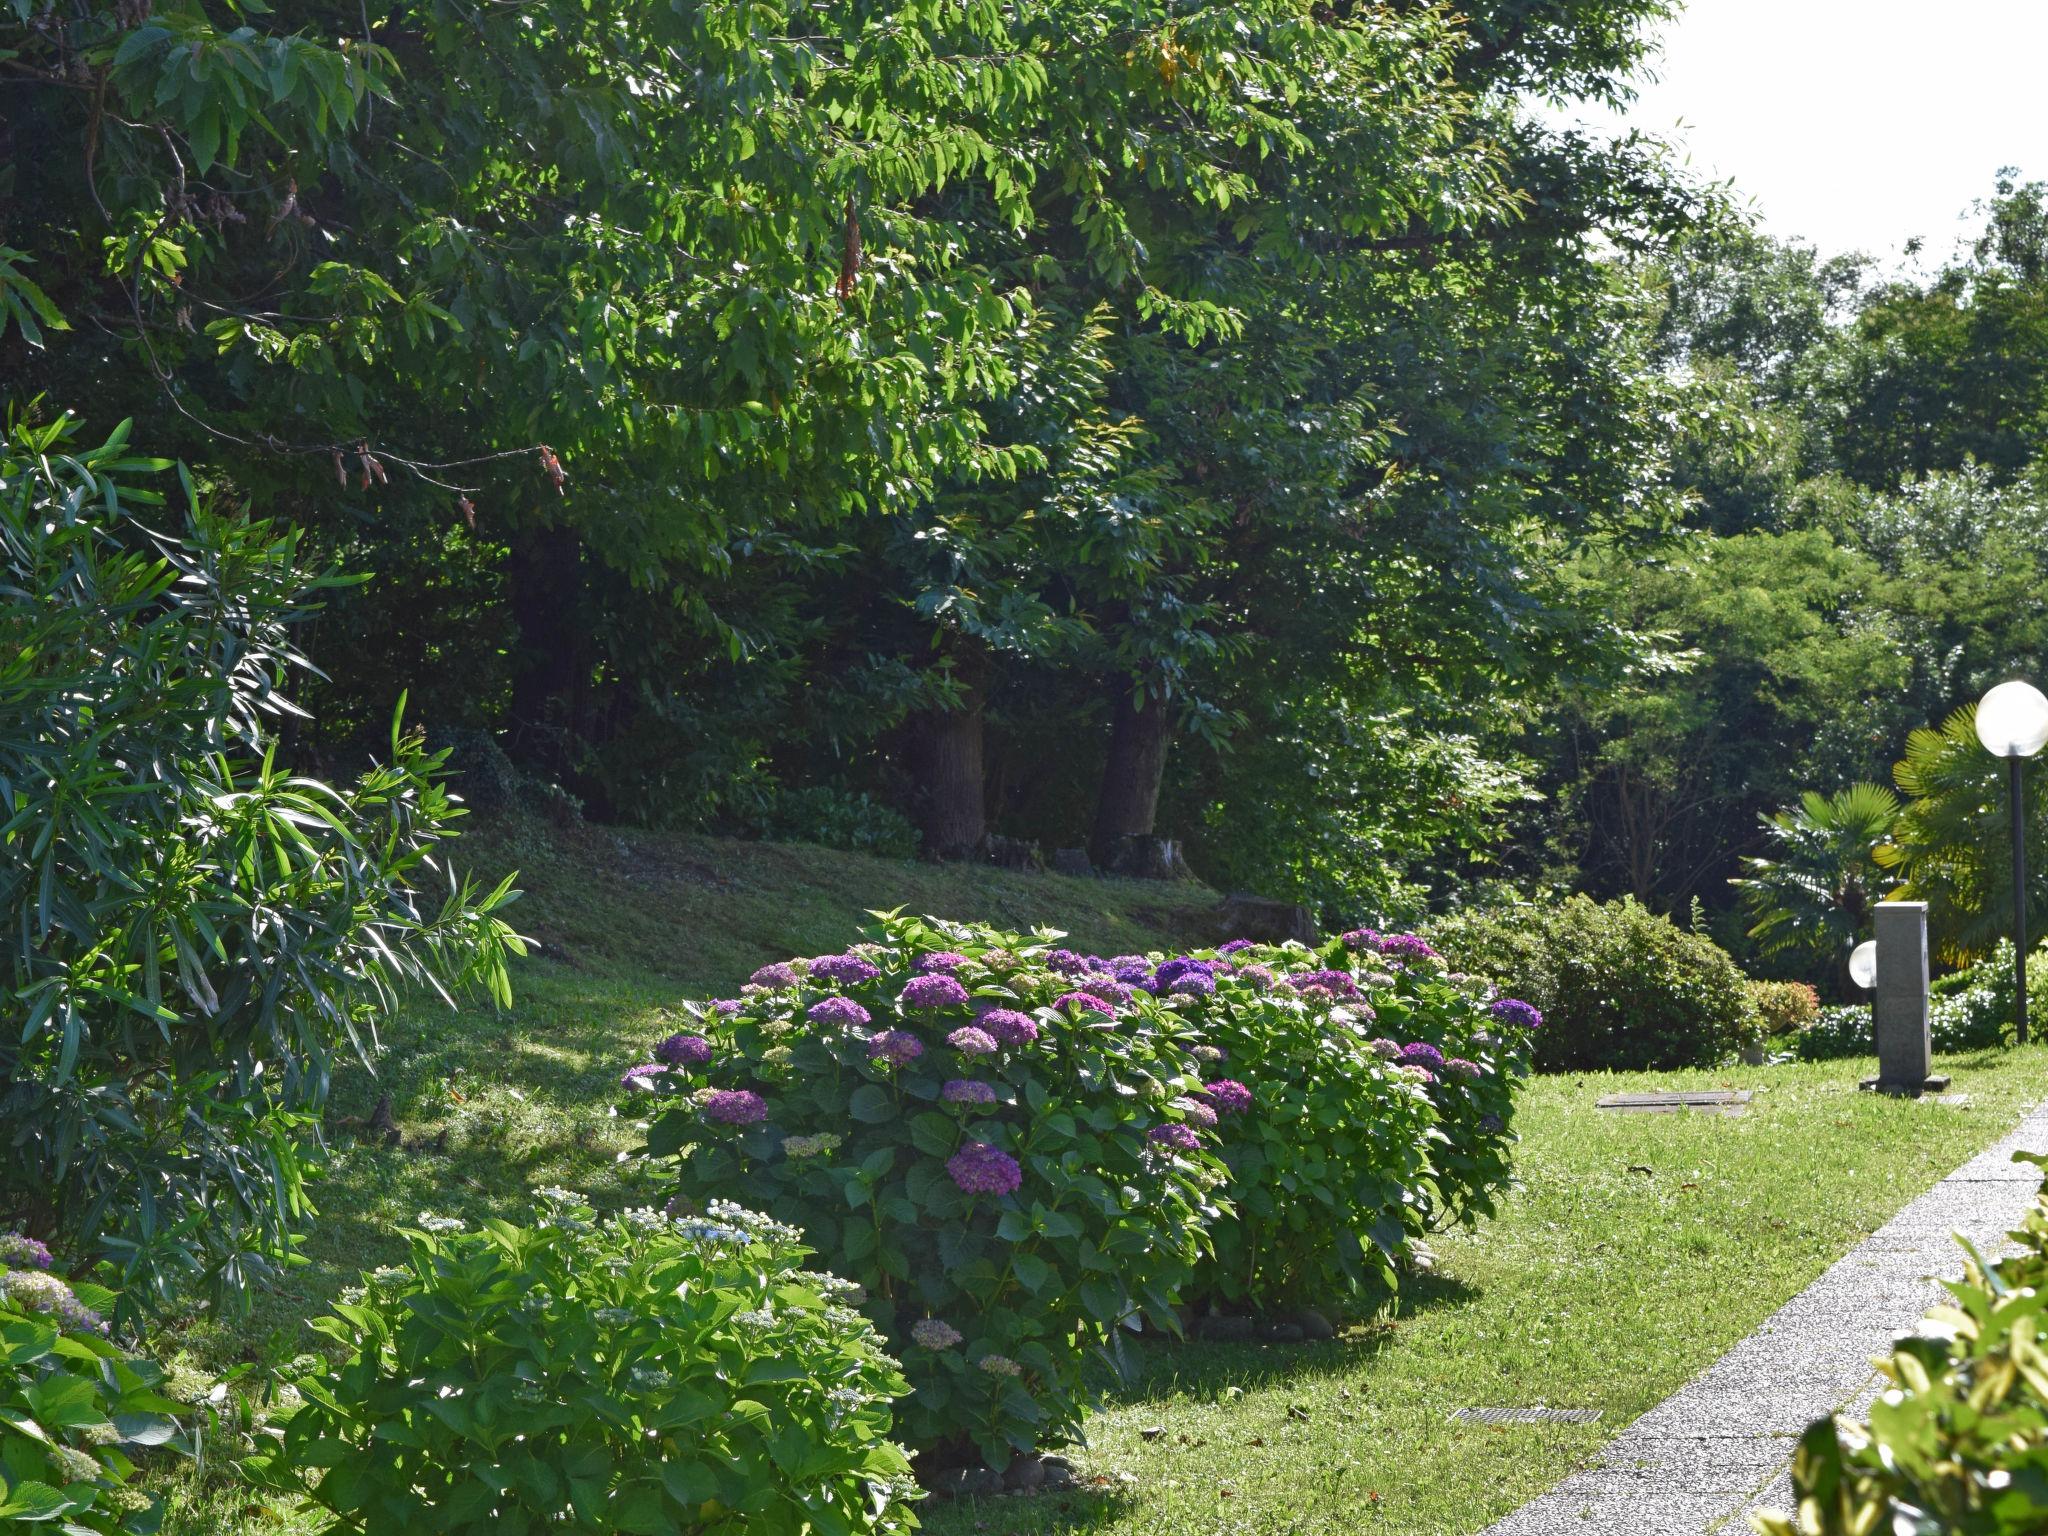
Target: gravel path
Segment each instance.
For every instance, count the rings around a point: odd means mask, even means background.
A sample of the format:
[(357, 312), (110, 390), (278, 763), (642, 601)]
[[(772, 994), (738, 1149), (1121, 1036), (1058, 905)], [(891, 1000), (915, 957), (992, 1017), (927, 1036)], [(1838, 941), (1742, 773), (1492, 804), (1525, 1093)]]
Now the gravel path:
[(1879, 1378), (1869, 1362), (1946, 1295), (1937, 1281), (1960, 1272), (1957, 1232), (1995, 1254), (2042, 1184), (2039, 1169), (2010, 1161), (2013, 1150), (2048, 1151), (2048, 1104), (2043, 1104), (2003, 1141), (1964, 1164), (1900, 1212), (1694, 1380), (1636, 1421), (1603, 1451), (1598, 1463), (1489, 1528), (1482, 1536), (1552, 1536), (1556, 1533), (1614, 1533), (1618, 1536), (1747, 1536), (1749, 1511), (1793, 1506), (1788, 1463), (1797, 1437), (1816, 1417), (1860, 1410), (1875, 1393)]

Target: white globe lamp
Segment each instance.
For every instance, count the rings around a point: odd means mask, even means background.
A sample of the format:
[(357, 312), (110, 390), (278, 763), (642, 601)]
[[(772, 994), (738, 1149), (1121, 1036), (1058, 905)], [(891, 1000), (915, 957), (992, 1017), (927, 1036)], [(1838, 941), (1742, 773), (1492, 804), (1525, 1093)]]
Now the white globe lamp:
[(2024, 762), (2048, 745), (2048, 698), (2025, 681), (2011, 680), (1992, 687), (1983, 697), (1976, 710), (1975, 731), (1982, 745), (1992, 755), (2006, 760), (2009, 767), (2014, 912), (2016, 1039), (2022, 1045), (2029, 1039), (2026, 982), (2026, 922), (2025, 823), (2022, 773)]
[(1849, 972), (1852, 982), (1861, 989), (1868, 990), (1874, 988), (1876, 981), (1876, 943), (1867, 939), (1854, 947), (1849, 958)]

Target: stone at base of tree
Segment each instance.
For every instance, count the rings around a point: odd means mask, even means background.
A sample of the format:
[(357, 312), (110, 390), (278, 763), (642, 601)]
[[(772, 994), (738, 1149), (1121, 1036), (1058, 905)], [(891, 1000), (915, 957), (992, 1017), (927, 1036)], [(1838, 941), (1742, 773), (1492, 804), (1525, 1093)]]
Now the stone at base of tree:
[(1241, 1316), (1211, 1315), (1197, 1319), (1192, 1330), (1195, 1337), (1212, 1342), (1243, 1342), (1252, 1339), (1256, 1324), (1253, 1318)]
[(1103, 852), (1102, 865), (1106, 873), (1129, 878), (1160, 880), (1192, 880), (1196, 878), (1185, 858), (1181, 843), (1177, 839), (1148, 836), (1133, 836), (1120, 839)]
[(1052, 867), (1055, 872), (1065, 875), (1085, 877), (1095, 874), (1093, 865), (1085, 848), (1063, 848), (1055, 850), (1052, 861)]
[(1285, 1314), (1284, 1320), (1298, 1327), (1306, 1340), (1325, 1341), (1336, 1338), (1336, 1329), (1328, 1317), (1318, 1310), (1305, 1308)]
[(1031, 840), (1017, 839), (991, 834), (985, 839), (983, 851), (987, 861), (999, 867), (1030, 871), (1043, 870), (1044, 860), (1038, 843)]
[(1212, 919), (1220, 943), (1240, 937), (1263, 943), (1283, 943), (1291, 940), (1311, 945), (1318, 941), (1313, 913), (1304, 905), (1234, 892), (1225, 897), (1215, 910)]

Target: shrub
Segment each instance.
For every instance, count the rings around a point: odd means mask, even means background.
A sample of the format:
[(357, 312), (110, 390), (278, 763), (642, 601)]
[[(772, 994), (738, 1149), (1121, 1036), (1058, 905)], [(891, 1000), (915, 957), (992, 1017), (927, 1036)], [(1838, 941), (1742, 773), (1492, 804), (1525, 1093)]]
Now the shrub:
[(1813, 1021), (1819, 1012), (1819, 1000), (1817, 990), (1808, 983), (1752, 980), (1745, 984), (1748, 998), (1766, 1039), (1775, 1040), (1795, 1034)]
[(436, 1532), (438, 1536), (521, 1536), (724, 1530), (845, 1535), (909, 1528), (907, 1457), (888, 1439), (891, 1403), (906, 1387), (864, 1318), (844, 1305), (845, 1282), (799, 1269), (805, 1250), (792, 1229), (723, 1204), (701, 1220), (640, 1211), (600, 1219), (568, 1192), (544, 1191), (545, 1218), (530, 1229), (493, 1221), (474, 1233), (423, 1216), (405, 1266), (371, 1274), (361, 1300), (345, 1300), (314, 1326), (339, 1348), (339, 1362), (298, 1382), (303, 1402), (285, 1421), (278, 1449), (251, 1468), (269, 1487), (308, 1494), (338, 1533)]
[[(2032, 1536), (2041, 1531), (2048, 1498), (2048, 1296), (2048, 1200), (2038, 1196), (2017, 1240), (2020, 1251), (1992, 1265), (1969, 1247), (1963, 1279), (1949, 1286), (1954, 1302), (1930, 1310), (1918, 1334), (1900, 1339), (1880, 1368), (1893, 1384), (1871, 1405), (1867, 1422), (1833, 1418), (1816, 1421), (1801, 1438), (1792, 1469), (1800, 1515), (1765, 1514), (1752, 1521), (1760, 1536), (1859, 1536), (1875, 1532), (1966, 1532), (1976, 1536)], [(2044, 1158), (2020, 1152), (2014, 1159), (2042, 1165)]]
[(1854, 1004), (1821, 1008), (1813, 1020), (1795, 1037), (1794, 1048), (1800, 1060), (1815, 1061), (1839, 1059), (1852, 1056), (1874, 1054), (1875, 1050), (1871, 1010), (1867, 1005)]
[(1214, 991), (1183, 1003), (1209, 1046), (1227, 1053), (1217, 1068), (1248, 1089), (1239, 1105), (1215, 1101), (1233, 1209), (1213, 1224), (1214, 1256), (1198, 1265), (1190, 1299), (1264, 1311), (1307, 1304), (1332, 1310), (1379, 1292), (1411, 1233), (1445, 1221), (1476, 1218), (1507, 1178), (1514, 1080), (1527, 1066), (1526, 1028), (1498, 1022), (1489, 1011), (1483, 982), (1444, 976), (1442, 964), (1418, 952), (1406, 963), (1381, 958), (1381, 936), (1358, 932), (1356, 951), (1336, 942), (1320, 959), (1298, 946), (1236, 948), (1212, 973)]
[[(1929, 1019), (1931, 1050), (1938, 1054), (1952, 1054), (1994, 1047), (2002, 1043), (2011, 1029), (2013, 1014), (2009, 1003), (2002, 1011), (1996, 993), (1981, 984), (1930, 998)], [(1856, 1004), (1822, 1009), (1814, 1021), (1796, 1037), (1796, 1051), (1802, 1060), (1824, 1060), (1875, 1054), (1874, 1023), (1870, 1005)]]
[(493, 913), (512, 895), (456, 883), (434, 857), (459, 813), (437, 782), (442, 761), (394, 726), (388, 761), (339, 788), (290, 775), (275, 759), (267, 721), (291, 710), (278, 688), (299, 661), (286, 640), (289, 623), (305, 611), (296, 537), (257, 521), (202, 510), (138, 522), (129, 508), (162, 500), (125, 482), (159, 463), (127, 457), (124, 427), (99, 448), (79, 451), (64, 420), (0, 442), (0, 729), (0, 987), (14, 1004), (0, 1065), (0, 1114), (9, 1153), (0, 1166), (0, 1214), (111, 1257), (127, 1272), (123, 1303), (147, 1302), (197, 1272), (233, 1290), (285, 1253), (308, 1206), (301, 1186), (300, 1136), (319, 1109), (336, 1049), (369, 1050), (377, 1015), (402, 987), (478, 981), (502, 998), (510, 933)]
[(1659, 1070), (1714, 1065), (1726, 1057), (1739, 1042), (1749, 1010), (1743, 977), (1728, 956), (1708, 938), (1684, 931), (1630, 899), (1602, 904), (1580, 895), (1561, 903), (1450, 917), (1437, 924), (1431, 937), (1457, 967), (1491, 977), (1509, 992), (1538, 1006), (1546, 1021), (1534, 1041), (1534, 1064), (1542, 1071)]
[(0, 1235), (0, 1526), (109, 1536), (145, 1536), (156, 1529), (162, 1512), (159, 1501), (133, 1487), (135, 1450), (181, 1443), (173, 1403), (158, 1393), (163, 1374), (152, 1362), (132, 1357), (107, 1340), (101, 1315), (113, 1298), (93, 1287), (71, 1287), (47, 1270), (48, 1256), (40, 1244), (17, 1235)]
[(693, 1202), (731, 1195), (805, 1229), (832, 1267), (867, 1288), (867, 1312), (900, 1352), (915, 1393), (902, 1416), (904, 1436), (936, 1466), (974, 1451), (1000, 1467), (1016, 1452), (1073, 1437), (1089, 1395), (1088, 1359), (1141, 1317), (1171, 1328), (1175, 1292), (1207, 1245), (1203, 1230), (1224, 1172), (1190, 1097), (1201, 1088), (1195, 1027), (1173, 1008), (1111, 982), (1084, 983), (1050, 942), (978, 928), (893, 917), (852, 953), (762, 968), (740, 999), (689, 1011), (696, 1022), (626, 1075), (626, 1086), (653, 1094), (647, 1151), (674, 1160), (680, 1196)]

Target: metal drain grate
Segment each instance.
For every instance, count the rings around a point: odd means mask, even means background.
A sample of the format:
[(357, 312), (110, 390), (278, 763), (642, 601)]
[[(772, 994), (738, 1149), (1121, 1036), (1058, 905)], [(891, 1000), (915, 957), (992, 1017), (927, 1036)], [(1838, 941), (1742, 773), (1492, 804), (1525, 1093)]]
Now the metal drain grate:
[(1490, 1408), (1461, 1408), (1450, 1415), (1451, 1421), (1485, 1424), (1558, 1423), (1587, 1424), (1598, 1422), (1604, 1410), (1583, 1408), (1526, 1408), (1494, 1407)]
[(1596, 1108), (1625, 1113), (1672, 1113), (1703, 1112), (1734, 1116), (1744, 1114), (1752, 1096), (1749, 1090), (1701, 1090), (1685, 1092), (1624, 1093), (1604, 1096), (1596, 1101)]

